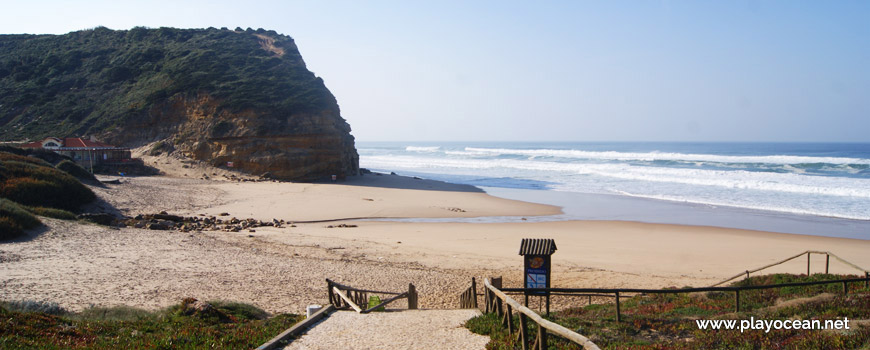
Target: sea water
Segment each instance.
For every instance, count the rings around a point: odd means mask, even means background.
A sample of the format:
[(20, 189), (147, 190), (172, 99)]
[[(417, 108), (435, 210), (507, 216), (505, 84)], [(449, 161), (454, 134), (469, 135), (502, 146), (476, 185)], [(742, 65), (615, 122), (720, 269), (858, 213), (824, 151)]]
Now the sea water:
[[(835, 223), (834, 227), (816, 227), (810, 229), (849, 231), (845, 233), (818, 233), (837, 236), (870, 239), (870, 143), (671, 143), (649, 142), (593, 143), (418, 142), (361, 142), (357, 144), (361, 167), (375, 171), (390, 172), (482, 187), (492, 194), (529, 199), (567, 207), (562, 219), (583, 219), (596, 218), (692, 224), (706, 224), (705, 218), (679, 214), (722, 208), (731, 213), (749, 213), (744, 218), (731, 216), (710, 225), (760, 229), (772, 228), (740, 222), (753, 222), (752, 216), (781, 217), (800, 222)], [(631, 203), (652, 203), (648, 210), (628, 210), (636, 214), (626, 215), (618, 212), (590, 217), (587, 212), (593, 208), (581, 202), (616, 202), (610, 210)], [(663, 213), (667, 220), (649, 220), (650, 213)], [(801, 229), (781, 227), (773, 231), (792, 232)]]

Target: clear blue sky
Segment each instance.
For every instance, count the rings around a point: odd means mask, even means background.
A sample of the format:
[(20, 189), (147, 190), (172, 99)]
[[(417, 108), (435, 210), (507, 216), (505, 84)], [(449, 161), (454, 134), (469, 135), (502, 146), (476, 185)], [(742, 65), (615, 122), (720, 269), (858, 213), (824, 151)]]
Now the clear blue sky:
[(870, 1), (587, 1), (542, 2), (520, 1), (306, 1), (114, 1), (6, 1), (0, 14), (0, 33), (61, 33), (100, 26), (126, 30), (134, 26), (195, 28), (216, 27), (267, 28), (294, 37), (310, 69), (323, 78), (336, 97), (358, 141), (420, 140), (589, 141), (831, 141), (870, 142)]

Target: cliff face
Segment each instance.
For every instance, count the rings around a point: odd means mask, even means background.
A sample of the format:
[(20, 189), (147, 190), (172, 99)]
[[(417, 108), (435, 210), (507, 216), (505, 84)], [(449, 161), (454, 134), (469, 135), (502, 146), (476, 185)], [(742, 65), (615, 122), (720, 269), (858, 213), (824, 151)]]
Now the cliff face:
[(354, 146), (354, 139), (350, 134), (350, 127), (338, 114), (337, 108), (324, 110), (317, 113), (298, 113), (287, 117), (264, 115), (254, 110), (231, 112), (220, 108), (221, 103), (209, 95), (201, 94), (193, 97), (178, 97), (153, 106), (144, 117), (132, 122), (123, 130), (117, 130), (105, 134), (108, 140), (123, 144), (141, 144), (156, 140), (162, 140), (173, 145), (176, 150), (193, 159), (206, 161), (217, 167), (225, 167), (228, 162), (233, 162), (234, 167), (255, 175), (270, 174), (272, 178), (307, 181), (321, 179), (336, 175), (341, 178), (358, 173), (358, 156)]
[(270, 31), (212, 29), (194, 30), (136, 28), (129, 31), (114, 31), (98, 28), (90, 31), (76, 32), (61, 36), (0, 35), (0, 72), (0, 137), (9, 140), (55, 136), (97, 135), (110, 143), (133, 147), (162, 140), (187, 156), (223, 167), (232, 161), (235, 168), (256, 175), (269, 173), (273, 178), (304, 181), (357, 174), (358, 157), (348, 123), (342, 118), (336, 101), (320, 79), (307, 69), (292, 39)]

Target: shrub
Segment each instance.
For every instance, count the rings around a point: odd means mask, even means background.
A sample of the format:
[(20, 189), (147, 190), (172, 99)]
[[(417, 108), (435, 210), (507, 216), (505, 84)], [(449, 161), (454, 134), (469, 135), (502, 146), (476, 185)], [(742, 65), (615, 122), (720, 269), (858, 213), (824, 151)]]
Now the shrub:
[(157, 156), (163, 153), (170, 153), (174, 151), (174, 147), (169, 143), (165, 141), (160, 141), (153, 144), (148, 154), (152, 156)]
[(31, 214), (47, 217), (64, 220), (77, 220), (77, 216), (71, 212), (65, 210), (53, 208), (39, 207), (28, 207), (26, 208)]
[(24, 205), (49, 207), (75, 211), (82, 205), (90, 202), (95, 199), (95, 194), (71, 175), (51, 167), (40, 166), (28, 163), (13, 161), (7, 161), (3, 163), (4, 168), (2, 176), (7, 179), (0, 186), (0, 196)]
[(5, 163), (10, 161), (27, 163), (42, 166), (50, 167), (51, 164), (41, 159), (24, 155), (13, 154), (6, 152), (0, 152), (0, 161)]
[(19, 236), (23, 234), (23, 230), (21, 226), (15, 221), (11, 217), (0, 216), (0, 240), (4, 240), (13, 238)]
[(269, 313), (253, 305), (236, 302), (219, 300), (217, 301), (210, 301), (209, 303), (218, 309), (241, 320), (262, 320), (269, 317)]
[(3, 305), (7, 310), (25, 313), (42, 313), (54, 315), (64, 315), (68, 313), (68, 311), (61, 307), (55, 302), (38, 301), (28, 300), (22, 300), (20, 301), (8, 301), (3, 303)]
[(0, 240), (10, 239), (23, 234), (23, 230), (38, 227), (42, 223), (34, 216), (16, 203), (9, 200), (0, 198), (0, 228), (5, 228), (0, 231)]
[(69, 174), (79, 179), (86, 180), (92, 180), (96, 181), (96, 179), (93, 174), (92, 174), (77, 164), (69, 160), (63, 160), (54, 167)]
[(146, 310), (127, 306), (116, 306), (112, 307), (91, 307), (83, 310), (77, 315), (79, 319), (94, 320), (128, 321), (135, 321), (154, 316), (154, 313)]

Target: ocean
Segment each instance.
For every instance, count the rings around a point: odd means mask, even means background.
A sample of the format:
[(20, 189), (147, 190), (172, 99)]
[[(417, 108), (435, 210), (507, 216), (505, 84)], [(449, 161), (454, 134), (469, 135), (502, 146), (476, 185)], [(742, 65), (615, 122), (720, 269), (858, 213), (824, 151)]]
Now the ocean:
[(870, 143), (674, 143), (652, 142), (540, 143), (494, 142), (357, 142), (361, 167), (380, 172), (388, 172), (478, 186), (498, 196), (565, 206), (565, 215), (547, 219), (608, 219), (733, 227), (866, 239), (870, 239)]

